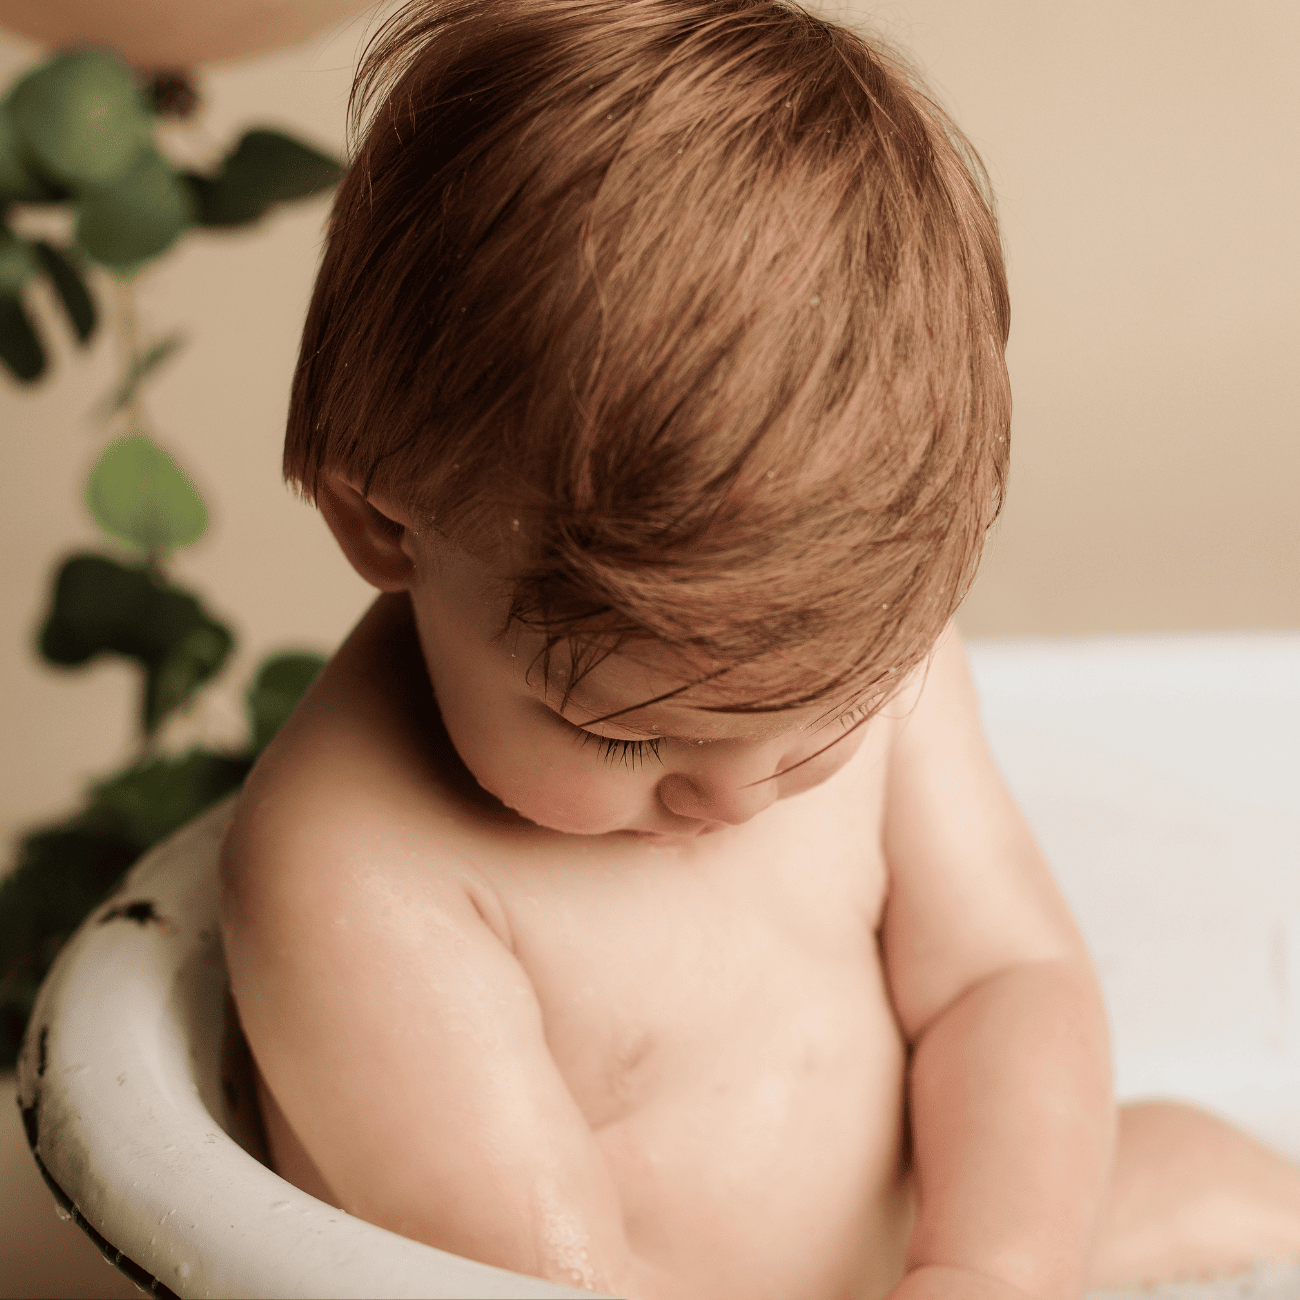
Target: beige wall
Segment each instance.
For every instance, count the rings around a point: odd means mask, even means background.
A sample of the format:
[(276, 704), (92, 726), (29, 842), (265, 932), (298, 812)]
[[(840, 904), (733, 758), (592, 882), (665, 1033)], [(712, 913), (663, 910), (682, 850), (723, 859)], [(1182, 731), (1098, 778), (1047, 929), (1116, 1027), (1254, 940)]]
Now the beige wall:
[(1294, 91), (1300, 10), (1291, 0), (1189, 0), (904, 0), (873, 10), (921, 59), (934, 87), (983, 155), (998, 197), (1012, 294), (1013, 467), (1009, 502), (962, 622), (968, 632), (984, 635), (1300, 628), (1300, 392), (1296, 349), (1300, 346), (1300, 108)]
[[(1300, 206), (1294, 64), (1300, 41), (1300, 9), (1289, 0), (1244, 0), (1235, 4), (1022, 0), (903, 0), (839, 10), (867, 15), (914, 55), (987, 162), (999, 198), (1013, 294), (1014, 465), (1010, 499), (962, 621), (968, 635), (1010, 635), (1300, 627), (1300, 401), (1295, 380), (1300, 288), (1295, 215)], [(333, 647), (368, 601), (367, 591), (345, 566), (313, 513), (289, 497), (278, 480), (279, 443), (300, 323), (311, 286), (326, 207), (318, 201), (279, 215), (251, 234), (196, 235), (145, 277), (139, 298), (147, 332), (184, 328), (191, 341), (148, 395), (158, 435), (192, 471), (213, 508), (210, 535), (178, 558), (177, 572), (238, 628), (242, 644), (225, 686), (169, 734), (170, 743), (240, 737), (239, 691), (258, 658), (283, 646)], [(78, 494), (103, 437), (87, 414), (115, 374), (108, 337), (76, 356), (62, 324), (40, 303), (57, 355), (52, 379), (28, 393), (0, 380), (3, 629), (0, 634), (1, 835), (68, 809), (85, 781), (128, 756), (134, 705), (130, 670), (110, 663), (69, 675), (40, 666), (30, 649), (54, 558), (71, 547), (100, 545)], [(256, 122), (277, 125), (339, 150), (351, 71), (364, 21), (295, 49), (209, 70), (202, 133), (185, 146), (202, 153)], [(34, 45), (0, 34), (0, 85), (40, 56)]]

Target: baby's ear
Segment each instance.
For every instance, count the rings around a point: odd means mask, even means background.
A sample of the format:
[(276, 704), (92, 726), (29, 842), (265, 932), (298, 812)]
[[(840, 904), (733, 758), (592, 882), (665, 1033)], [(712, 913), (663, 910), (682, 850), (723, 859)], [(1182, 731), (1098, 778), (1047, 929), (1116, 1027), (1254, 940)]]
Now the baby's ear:
[(411, 584), (415, 565), (408, 550), (409, 522), (402, 511), (386, 502), (376, 504), (374, 498), (367, 499), (355, 485), (337, 472), (325, 471), (319, 480), (316, 502), (331, 531), (356, 571), (368, 583), (385, 593), (406, 590)]

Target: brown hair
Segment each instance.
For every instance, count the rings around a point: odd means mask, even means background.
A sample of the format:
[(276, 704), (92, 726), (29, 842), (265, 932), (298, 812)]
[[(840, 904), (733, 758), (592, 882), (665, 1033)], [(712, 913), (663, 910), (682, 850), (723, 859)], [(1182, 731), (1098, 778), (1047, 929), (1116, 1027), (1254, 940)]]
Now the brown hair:
[(322, 469), (338, 470), (404, 503), (452, 539), (483, 546), (506, 521), (525, 519), (530, 558), (514, 576), (513, 618), (545, 628), (548, 648), (565, 640), (577, 664), (632, 637), (656, 638), (716, 670), (761, 660), (784, 665), (746, 708), (786, 708), (881, 691), (925, 658), (973, 579), (985, 533), (1001, 506), (1009, 455), (1010, 392), (1003, 358), (1010, 312), (998, 234), (979, 158), (896, 55), (782, 0), (419, 0), (388, 21), (367, 50), (350, 103), (352, 129), (370, 121), (337, 196), (294, 379), (284, 458), (285, 476), (313, 499)]

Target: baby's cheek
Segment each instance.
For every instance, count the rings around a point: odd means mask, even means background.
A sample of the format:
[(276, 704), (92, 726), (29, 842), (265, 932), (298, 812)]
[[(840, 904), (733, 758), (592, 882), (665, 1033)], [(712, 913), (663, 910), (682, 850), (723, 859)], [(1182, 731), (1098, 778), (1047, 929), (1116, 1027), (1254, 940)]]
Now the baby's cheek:
[(448, 728), (461, 759), (480, 785), (504, 804), (540, 826), (573, 834), (601, 834), (631, 826), (647, 796), (630, 774), (604, 770), (596, 759), (573, 745), (569, 739), (519, 728), (504, 727), (475, 729), (466, 727), (460, 735), (453, 719)]
[(601, 834), (626, 827), (635, 820), (639, 800), (630, 781), (625, 789), (597, 773), (553, 772), (535, 774), (531, 780), (517, 787), (518, 801), (509, 805), (539, 825), (573, 834)]
[(623, 828), (635, 819), (639, 796), (632, 781), (617, 782), (601, 771), (598, 764), (583, 762), (585, 756), (565, 753), (547, 756), (542, 752), (536, 752), (524, 760), (501, 764), (498, 773), (501, 786), (493, 791), (504, 803), (532, 821), (548, 828), (574, 834), (601, 834)]
[(806, 761), (797, 762), (786, 775), (778, 777), (778, 797), (784, 799), (803, 792), (820, 784), (834, 775), (852, 759), (862, 744), (867, 734), (865, 725)]

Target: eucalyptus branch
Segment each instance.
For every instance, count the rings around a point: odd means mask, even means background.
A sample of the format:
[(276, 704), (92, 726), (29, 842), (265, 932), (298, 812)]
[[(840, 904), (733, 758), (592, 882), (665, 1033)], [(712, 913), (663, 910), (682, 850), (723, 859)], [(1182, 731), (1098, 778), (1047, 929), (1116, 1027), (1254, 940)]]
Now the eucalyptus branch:
[[(234, 646), (233, 633), (191, 592), (172, 584), (162, 570), (171, 554), (201, 538), (208, 522), (204, 501), (177, 461), (153, 440), (141, 388), (185, 341), (178, 332), (149, 342), (142, 339), (136, 297), (137, 271), (169, 251), (187, 231), (252, 225), (275, 206), (331, 189), (343, 171), (339, 161), (275, 131), (251, 129), (211, 168), (192, 172), (172, 163), (160, 147), (157, 118), (193, 112), (198, 96), (186, 77), (162, 74), (143, 86), (135, 71), (106, 50), (88, 47), (65, 52), (26, 73), (0, 101), (0, 362), (17, 383), (34, 384), (47, 372), (46, 350), (29, 309), (27, 286), (43, 276), (81, 344), (90, 340), (100, 319), (85, 275), (89, 264), (108, 272), (111, 323), (121, 379), (92, 413), (112, 436), (85, 483), (87, 507), (105, 533), (131, 548), (133, 559), (86, 552), (65, 557), (54, 575), (49, 609), (40, 632), (39, 653), (49, 663), (73, 669), (108, 653), (131, 660), (141, 669), (139, 752), (129, 767), (91, 786), (81, 812), (22, 837), (15, 869), (0, 881), (0, 1068), (11, 1066), (38, 986), (61, 944), (139, 854), (237, 787), (324, 662), (318, 655), (296, 652), (266, 658), (247, 690), (248, 742), (232, 752), (196, 747), (183, 755), (166, 754), (159, 745), (160, 725), (222, 671)], [(22, 234), (8, 220), (26, 205), (69, 205), (76, 220), (71, 244), (60, 247)]]

